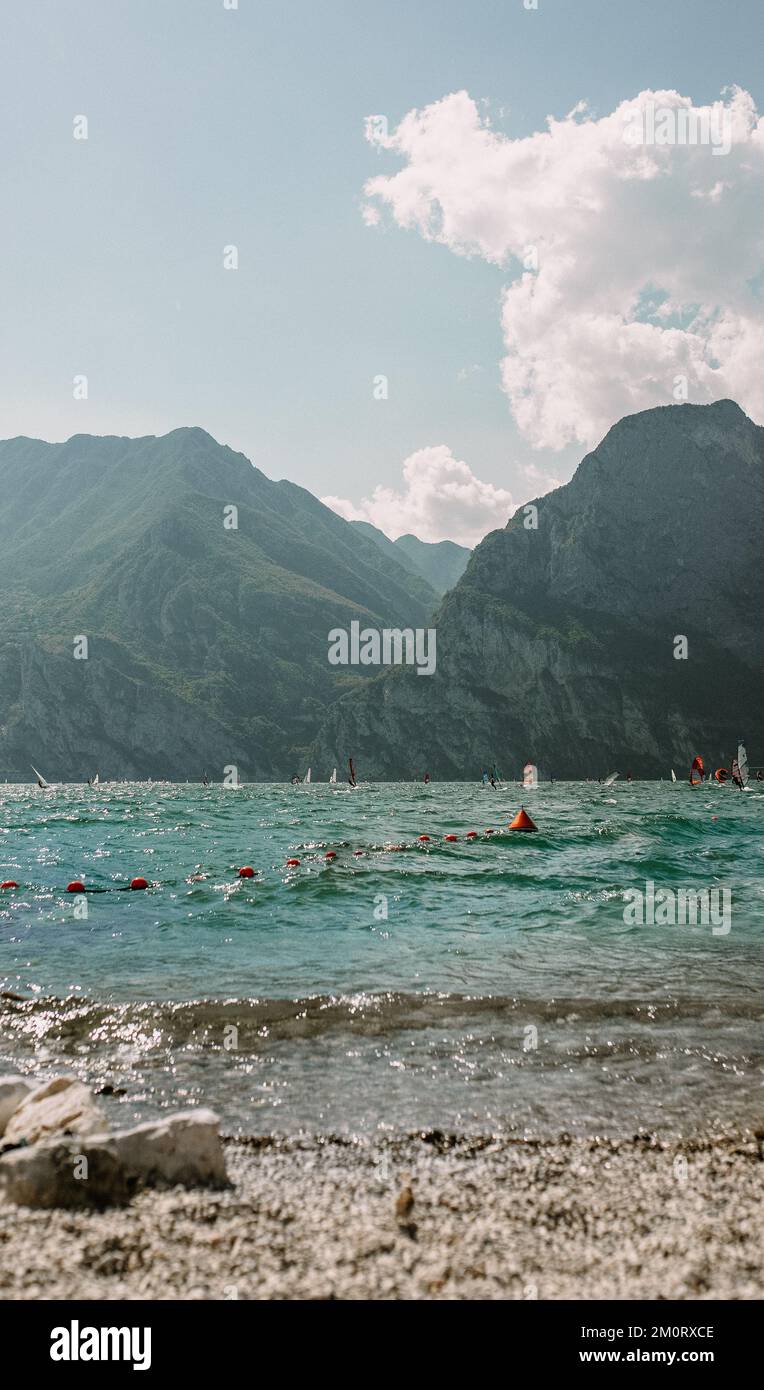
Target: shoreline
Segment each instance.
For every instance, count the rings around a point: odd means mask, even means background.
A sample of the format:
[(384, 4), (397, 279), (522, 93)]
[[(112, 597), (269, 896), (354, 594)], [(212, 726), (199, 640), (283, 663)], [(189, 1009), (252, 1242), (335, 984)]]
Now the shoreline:
[(561, 1137), (549, 1140), (451, 1135), (435, 1130), (396, 1138), (348, 1139), (335, 1136), (225, 1138), (225, 1153), (231, 1187), (225, 1190), (167, 1188), (143, 1191), (126, 1206), (101, 1211), (37, 1210), (0, 1204), (0, 1299), (243, 1299), (496, 1299), (539, 1300), (761, 1299), (764, 1295), (763, 1131), (674, 1140), (647, 1134), (625, 1139)]

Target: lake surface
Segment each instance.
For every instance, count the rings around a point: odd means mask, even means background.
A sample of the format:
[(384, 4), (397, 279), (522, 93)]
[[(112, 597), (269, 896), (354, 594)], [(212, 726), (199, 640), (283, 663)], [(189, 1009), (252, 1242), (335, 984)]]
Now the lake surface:
[[(18, 997), (0, 998), (0, 1065), (43, 1075), (68, 1070), (119, 1093), (104, 1103), (122, 1123), (169, 1106), (210, 1103), (229, 1131), (266, 1132), (440, 1129), (521, 1134), (691, 1132), (761, 1122), (764, 1097), (764, 790), (619, 781), (611, 789), (588, 783), (543, 784), (534, 791), (463, 784), (243, 786), (108, 784), (98, 789), (0, 787), (0, 876), (20, 885), (0, 892), (0, 989)], [(650, 882), (661, 892), (725, 890), (730, 911), (720, 926), (634, 921), (623, 895)], [(536, 834), (510, 834), (506, 826), (523, 801), (539, 827)], [(125, 891), (136, 874), (151, 881), (148, 892)], [(65, 892), (72, 878), (85, 882), (85, 897)], [(236, 876), (245, 863), (257, 872), (252, 880)]]

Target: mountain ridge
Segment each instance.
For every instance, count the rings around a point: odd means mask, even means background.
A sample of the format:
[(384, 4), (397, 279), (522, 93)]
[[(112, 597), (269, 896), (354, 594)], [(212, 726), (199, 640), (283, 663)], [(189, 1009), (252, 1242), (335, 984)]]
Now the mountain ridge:
[[(355, 619), (380, 625), (424, 625), (436, 600), (435, 594), (305, 490), (285, 481), (273, 482), (244, 457), (193, 426), (156, 437), (76, 436), (60, 445), (20, 438), (0, 443), (0, 486), (7, 501), (0, 517), (0, 580), (5, 598), (0, 625), (0, 764), (6, 776), (26, 776), (31, 760), (57, 779), (80, 779), (96, 765), (117, 775), (176, 776), (237, 764), (247, 777), (286, 776), (306, 753), (324, 709), (344, 689), (367, 678), (367, 671), (335, 671), (326, 660), (328, 631)], [(87, 660), (74, 660), (72, 642), (81, 634), (90, 640)], [(238, 528), (224, 529), (224, 507), (238, 507)]]
[(467, 565), (471, 552), (469, 548), (448, 540), (437, 542), (424, 542), (411, 533), (406, 533), (393, 541), (371, 523), (356, 519), (351, 524), (375, 541), (387, 555), (423, 577), (440, 597), (458, 581)]
[[(437, 777), (473, 777), (494, 760), (518, 776), (526, 759), (548, 768), (556, 777), (601, 775), (627, 763), (637, 775), (659, 776), (703, 749), (714, 759), (728, 757), (742, 728), (764, 753), (759, 694), (764, 673), (759, 645), (760, 613), (764, 598), (760, 562), (764, 517), (764, 430), (750, 421), (733, 401), (705, 406), (666, 406), (623, 418), (581, 462), (570, 482), (518, 510), (505, 527), (490, 532), (475, 550), (460, 581), (444, 598), (433, 621), (438, 633), (438, 669), (427, 685), (405, 670), (379, 677), (357, 695), (345, 697), (327, 714), (314, 755), (330, 758), (336, 748), (352, 747), (361, 775), (395, 777), (423, 764)], [(674, 659), (676, 637), (689, 639), (689, 661)], [(529, 506), (537, 510), (538, 527), (529, 526)]]
[[(352, 754), (363, 777), (407, 777), (423, 766), (439, 777), (473, 778), (492, 761), (515, 776), (528, 758), (557, 777), (595, 775), (628, 765), (636, 775), (664, 775), (696, 753), (727, 759), (739, 733), (748, 734), (751, 762), (764, 762), (759, 635), (764, 592), (760, 563), (764, 516), (764, 433), (730, 400), (707, 406), (666, 406), (623, 418), (583, 460), (569, 483), (519, 509), (506, 525), (488, 533), (442, 600), (388, 540), (390, 551), (288, 480), (271, 481), (242, 454), (218, 443), (200, 427), (182, 427), (163, 436), (74, 436), (60, 445), (21, 436), (0, 443), (0, 581), (4, 597), (0, 626), (0, 768), (4, 777), (27, 779), (32, 760), (53, 780), (80, 780), (98, 766), (104, 776), (191, 777), (235, 764), (245, 780), (281, 780), (309, 762), (328, 769)], [(374, 626), (437, 627), (438, 663), (434, 676), (419, 677), (410, 669), (330, 668), (327, 659), (327, 632), (354, 620)], [(79, 634), (89, 637), (89, 659), (75, 661), (71, 645)], [(239, 528), (231, 534), (223, 525), (224, 507), (237, 506)], [(678, 636), (690, 642), (687, 662), (673, 659)], [(536, 508), (538, 526), (527, 526), (529, 508)]]

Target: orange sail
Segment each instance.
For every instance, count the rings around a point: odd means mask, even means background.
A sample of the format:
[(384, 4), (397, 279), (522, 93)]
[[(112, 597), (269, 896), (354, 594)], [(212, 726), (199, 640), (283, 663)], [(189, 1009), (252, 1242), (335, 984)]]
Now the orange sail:
[(704, 775), (704, 766), (702, 757), (698, 755), (693, 760), (690, 773), (690, 785), (695, 786), (702, 784)]

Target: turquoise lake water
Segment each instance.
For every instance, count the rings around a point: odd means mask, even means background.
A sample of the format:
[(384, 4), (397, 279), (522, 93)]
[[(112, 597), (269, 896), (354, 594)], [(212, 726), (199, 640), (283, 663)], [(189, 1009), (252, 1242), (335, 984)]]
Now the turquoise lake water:
[[(537, 1134), (699, 1130), (760, 1122), (764, 1097), (764, 791), (664, 783), (543, 785), (534, 791), (466, 785), (292, 786), (105, 785), (100, 788), (0, 788), (0, 877), (20, 884), (0, 897), (0, 1065), (44, 1075), (67, 1070), (118, 1092), (103, 1103), (122, 1121), (145, 1117), (168, 1105), (211, 1103), (231, 1132), (410, 1130), (420, 1128)], [(658, 891), (724, 889), (731, 894), (729, 929), (624, 920), (624, 892), (652, 881)], [(535, 835), (509, 834), (505, 828), (523, 801), (540, 828)], [(123, 891), (135, 874), (151, 881), (148, 892)], [(83, 899), (64, 891), (76, 877), (90, 890)], [(256, 869), (254, 880), (236, 877), (244, 863)]]

